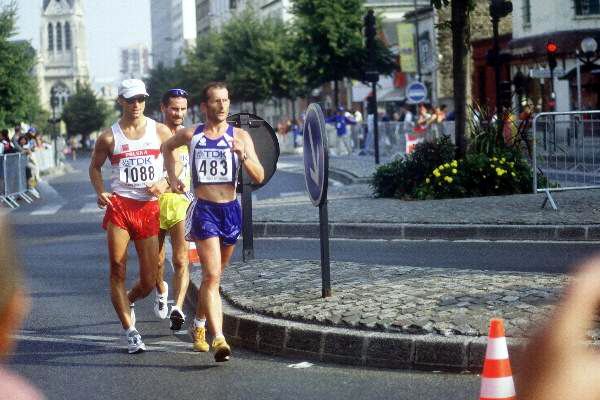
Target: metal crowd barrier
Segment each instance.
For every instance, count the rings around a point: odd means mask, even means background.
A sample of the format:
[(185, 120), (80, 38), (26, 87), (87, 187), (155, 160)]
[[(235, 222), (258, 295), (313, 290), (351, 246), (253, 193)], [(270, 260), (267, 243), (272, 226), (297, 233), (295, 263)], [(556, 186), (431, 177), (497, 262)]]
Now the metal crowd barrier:
[[(547, 112), (536, 115), (533, 120), (533, 193), (544, 192), (546, 196), (542, 208), (548, 201), (555, 211), (557, 206), (550, 192), (555, 191), (600, 188), (600, 109), (591, 111)], [(537, 172), (542, 172), (550, 184), (542, 185), (537, 178)]]
[[(400, 121), (388, 121), (386, 122), (378, 122), (379, 151), (382, 156), (402, 156), (411, 151), (411, 146), (420, 140), (432, 140), (443, 135), (449, 136), (454, 143), (454, 122), (451, 121), (436, 125), (419, 134), (415, 133), (413, 124)], [(361, 125), (355, 125), (350, 127), (352, 136), (353, 150), (357, 152), (361, 151), (370, 154), (374, 152), (374, 143), (373, 130), (369, 123), (364, 123)], [(337, 149), (344, 150), (340, 145), (336, 146), (338, 139), (335, 135), (334, 128), (330, 137), (330, 147)], [(420, 138), (415, 141), (416, 137)]]
[(21, 198), (30, 204), (33, 200), (28, 193), (26, 174), (27, 156), (22, 154), (5, 154), (0, 156), (0, 202), (6, 204), (11, 208), (15, 208), (19, 207), (18, 199)]
[[(26, 171), (29, 160), (27, 154), (18, 153), (0, 154), (0, 204), (4, 203), (11, 208), (15, 208), (19, 207), (19, 198), (29, 203), (33, 202), (33, 197), (39, 198), (39, 192), (34, 188), (28, 188)], [(49, 148), (41, 149), (36, 149), (31, 155), (31, 162), (34, 167), (31, 172), (35, 175), (55, 167), (54, 143)]]

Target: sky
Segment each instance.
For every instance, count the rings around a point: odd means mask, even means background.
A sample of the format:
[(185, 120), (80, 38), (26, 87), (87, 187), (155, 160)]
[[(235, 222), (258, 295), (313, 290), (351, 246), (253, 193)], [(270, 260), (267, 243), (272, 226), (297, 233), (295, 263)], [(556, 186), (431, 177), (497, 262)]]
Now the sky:
[[(150, 0), (82, 0), (86, 30), (87, 53), (92, 83), (104, 83), (119, 80), (119, 60), (120, 48), (140, 43), (146, 44), (151, 50)], [(30, 40), (35, 49), (39, 51), (41, 11), (43, 0), (17, 0), (18, 14), (16, 39)], [(7, 0), (0, 0), (0, 4), (5, 4)]]

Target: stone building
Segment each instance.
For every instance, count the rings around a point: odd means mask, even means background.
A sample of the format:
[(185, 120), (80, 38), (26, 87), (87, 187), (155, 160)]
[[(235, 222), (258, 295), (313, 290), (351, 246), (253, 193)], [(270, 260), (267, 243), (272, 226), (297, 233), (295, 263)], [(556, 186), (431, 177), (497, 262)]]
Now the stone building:
[(194, 0), (151, 0), (150, 4), (151, 16), (152, 52), (152, 64), (156, 66), (161, 64), (167, 67), (173, 67), (177, 61), (185, 61), (185, 50), (195, 45), (196, 37), (196, 6)]
[[(535, 104), (538, 111), (567, 111), (580, 109), (600, 109), (600, 67), (598, 46), (600, 45), (600, 0), (513, 0), (514, 7), (513, 16), (513, 37), (509, 44), (513, 58), (511, 67), (513, 76), (523, 77), (523, 95)], [(557, 66), (550, 81), (546, 45), (551, 39), (557, 46)], [(584, 38), (589, 42), (596, 42), (596, 49), (585, 56), (584, 51)], [(579, 81), (577, 77), (577, 66), (579, 62)], [(552, 90), (556, 98), (552, 99)]]
[(59, 115), (69, 96), (76, 91), (78, 85), (89, 82), (89, 71), (85, 35), (84, 15), (81, 0), (43, 0), (40, 34), (39, 66), (37, 70), (39, 78), (41, 102), (44, 108), (51, 109), (51, 97), (54, 92), (57, 100), (55, 104), (55, 112)]

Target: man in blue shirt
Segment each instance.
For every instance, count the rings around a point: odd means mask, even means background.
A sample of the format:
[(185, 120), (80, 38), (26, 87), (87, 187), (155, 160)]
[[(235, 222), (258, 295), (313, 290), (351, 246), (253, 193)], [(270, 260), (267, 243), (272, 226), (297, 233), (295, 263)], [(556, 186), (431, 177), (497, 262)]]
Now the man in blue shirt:
[(355, 119), (346, 115), (344, 107), (338, 107), (336, 115), (326, 118), (325, 122), (335, 125), (338, 138), (339, 147), (340, 147), (338, 154), (341, 155), (342, 151), (342, 147), (345, 147), (348, 154), (352, 154), (352, 147), (351, 138), (347, 129), (347, 125), (355, 125), (356, 123)]

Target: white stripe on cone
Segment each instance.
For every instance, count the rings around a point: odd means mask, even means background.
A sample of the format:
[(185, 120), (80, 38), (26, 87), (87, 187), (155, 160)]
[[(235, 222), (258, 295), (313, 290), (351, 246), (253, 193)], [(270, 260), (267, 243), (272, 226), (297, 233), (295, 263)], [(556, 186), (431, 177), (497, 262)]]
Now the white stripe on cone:
[(497, 378), (490, 378), (482, 377), (480, 397), (485, 398), (496, 398), (500, 399), (505, 398), (509, 398), (516, 395), (515, 390), (514, 384), (512, 376), (507, 377)]
[(198, 264), (200, 263), (198, 255), (196, 250), (196, 246), (194, 242), (190, 242), (189, 245), (188, 256), (190, 264)]
[(501, 337), (497, 338), (489, 338), (488, 341), (485, 358), (487, 359), (500, 360), (507, 359), (509, 358), (506, 339), (505, 337)]

